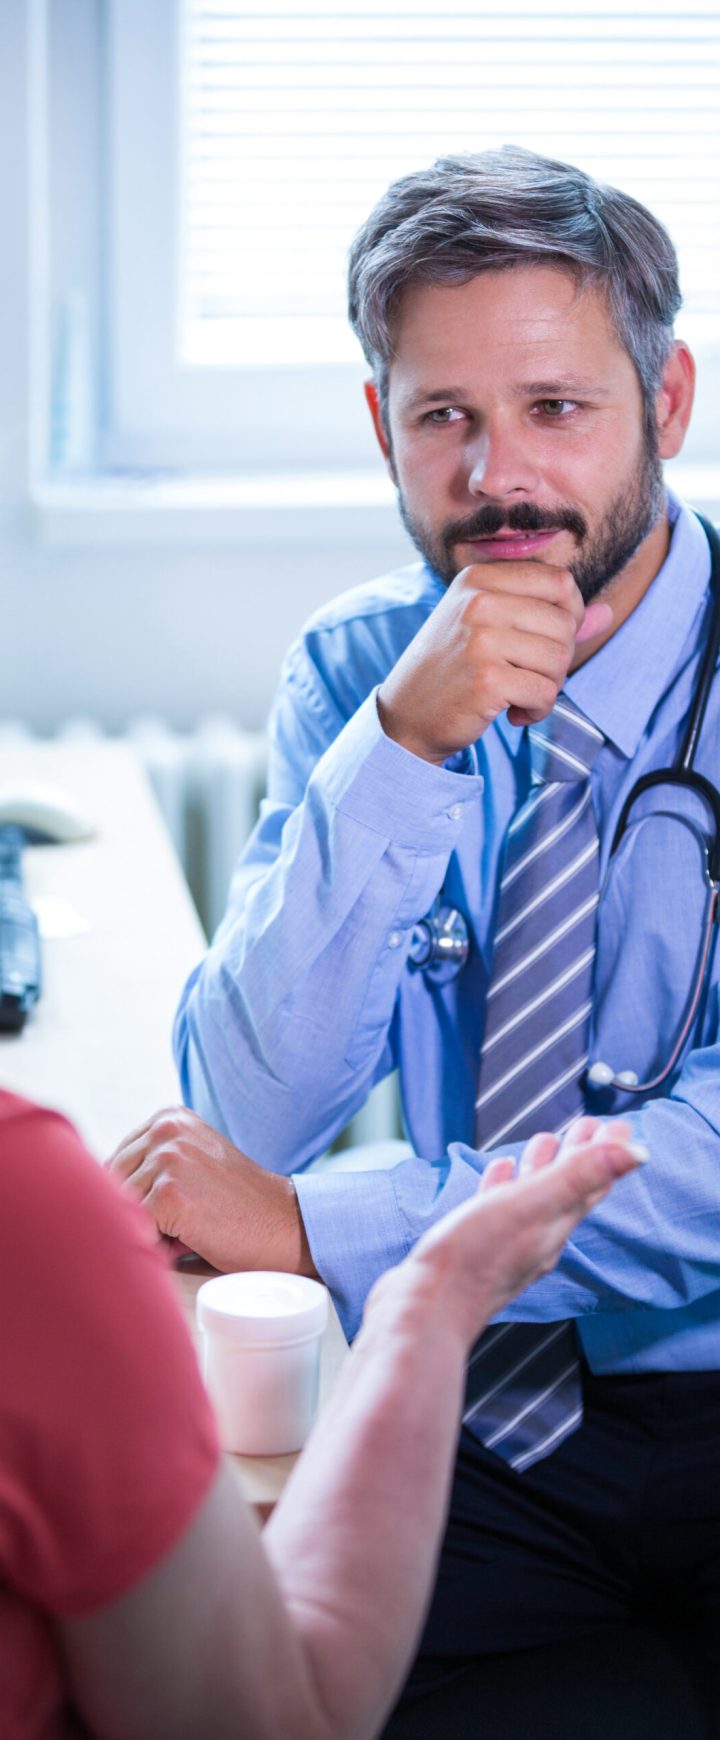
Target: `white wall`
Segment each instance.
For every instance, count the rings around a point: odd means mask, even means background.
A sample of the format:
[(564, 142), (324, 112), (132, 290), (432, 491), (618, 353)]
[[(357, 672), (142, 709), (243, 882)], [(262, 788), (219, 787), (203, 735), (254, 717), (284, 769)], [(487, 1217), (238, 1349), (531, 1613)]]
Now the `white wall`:
[(89, 714), (114, 731), (137, 712), (157, 712), (184, 729), (206, 712), (229, 711), (243, 723), (260, 726), (266, 717), (283, 652), (311, 610), (337, 592), (413, 555), (401, 528), (393, 521), (373, 542), (307, 545), (295, 559), (285, 538), (276, 549), (224, 547), (43, 548), (29, 503), (27, 478), (29, 342), (27, 72), (27, 12), (24, 0), (0, 0), (0, 108), (3, 148), (0, 152), (0, 211), (3, 241), (0, 273), (0, 717), (20, 716), (39, 732), (51, 732), (70, 715)]

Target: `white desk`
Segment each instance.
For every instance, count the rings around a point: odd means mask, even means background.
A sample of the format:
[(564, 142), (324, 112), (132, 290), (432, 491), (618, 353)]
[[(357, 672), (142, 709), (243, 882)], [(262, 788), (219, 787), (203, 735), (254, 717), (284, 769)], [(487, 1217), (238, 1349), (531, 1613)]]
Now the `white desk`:
[(105, 1158), (127, 1132), (165, 1104), (177, 1103), (179, 1095), (170, 1042), (173, 1015), (184, 980), (204, 950), (204, 937), (165, 827), (140, 766), (127, 747), (109, 742), (77, 744), (33, 743), (0, 750), (0, 784), (51, 783), (65, 790), (96, 824), (96, 838), (79, 844), (28, 848), (24, 857), (26, 891), (31, 900), (56, 899), (69, 919), (78, 914), (77, 934), (44, 937), (42, 950), (44, 986), (40, 1001), (20, 1036), (0, 1036), (0, 1078), (7, 1087), (67, 1112), (94, 1153)]
[[(44, 994), (20, 1036), (0, 1034), (0, 1082), (6, 1088), (66, 1112), (96, 1155), (107, 1158), (123, 1137), (164, 1105), (178, 1104), (179, 1090), (170, 1047), (172, 1020), (183, 983), (204, 950), (204, 937), (165, 827), (139, 763), (127, 747), (105, 741), (90, 744), (34, 743), (0, 750), (0, 785), (44, 782), (60, 786), (95, 823), (96, 837), (80, 844), (27, 849), (24, 860), (26, 889), (31, 902), (56, 902), (53, 930), (67, 922), (69, 934), (43, 938)], [(296, 1458), (235, 1458), (249, 1499), (262, 1507), (275, 1501)], [(323, 1349), (320, 1393), (327, 1395), (347, 1348), (333, 1310)], [(190, 1328), (199, 1280), (212, 1271), (197, 1263), (177, 1277)]]

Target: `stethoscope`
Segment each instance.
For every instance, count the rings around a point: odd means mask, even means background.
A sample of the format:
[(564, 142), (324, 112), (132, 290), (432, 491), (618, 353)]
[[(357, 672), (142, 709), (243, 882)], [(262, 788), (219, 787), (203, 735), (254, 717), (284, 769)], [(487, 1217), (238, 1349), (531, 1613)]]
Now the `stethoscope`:
[[(647, 790), (660, 785), (676, 785), (697, 793), (712, 814), (712, 833), (705, 849), (704, 875), (707, 893), (701, 948), (687, 1014), (666, 1067), (650, 1081), (640, 1082), (635, 1071), (624, 1069), (616, 1073), (612, 1065), (597, 1059), (586, 1072), (587, 1083), (595, 1088), (613, 1088), (628, 1094), (647, 1094), (663, 1084), (671, 1074), (682, 1051), (696, 1015), (708, 969), (714, 927), (720, 915), (720, 792), (706, 777), (695, 770), (694, 761), (720, 649), (720, 539), (714, 526), (698, 514), (709, 544), (711, 560), (710, 581), (713, 613), (708, 642), (698, 675), (687, 728), (673, 767), (648, 772), (635, 783), (624, 803), (611, 845), (609, 865), (626, 833), (634, 805)], [(423, 972), (444, 966), (442, 977), (445, 981), (460, 971), (468, 959), (470, 948), (468, 923), (459, 909), (444, 901), (441, 893), (428, 914), (413, 929), (408, 959)]]

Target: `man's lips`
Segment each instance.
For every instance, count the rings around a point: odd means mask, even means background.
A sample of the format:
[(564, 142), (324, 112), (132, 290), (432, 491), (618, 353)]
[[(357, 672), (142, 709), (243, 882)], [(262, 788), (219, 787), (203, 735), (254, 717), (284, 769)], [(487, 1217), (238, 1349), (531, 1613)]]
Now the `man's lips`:
[(466, 547), (472, 549), (475, 555), (494, 560), (501, 559), (521, 559), (538, 553), (558, 534), (560, 527), (536, 532), (514, 532), (502, 530), (492, 536), (469, 538), (458, 541)]

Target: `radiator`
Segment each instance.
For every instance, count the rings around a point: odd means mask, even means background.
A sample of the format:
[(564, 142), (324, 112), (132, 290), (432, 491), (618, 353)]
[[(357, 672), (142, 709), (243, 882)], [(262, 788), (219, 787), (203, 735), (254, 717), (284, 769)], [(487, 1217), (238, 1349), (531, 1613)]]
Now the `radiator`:
[(233, 867), (255, 824), (265, 786), (267, 745), (264, 733), (246, 731), (224, 719), (208, 719), (191, 734), (176, 734), (160, 721), (139, 719), (130, 726), (127, 733), (143, 764), (174, 843), (207, 936), (212, 935), (224, 912)]
[[(203, 720), (192, 733), (178, 733), (158, 718), (140, 718), (129, 723), (125, 734), (145, 769), (174, 844), (207, 936), (212, 935), (223, 914), (233, 867), (254, 826), (266, 782), (267, 740), (264, 733), (244, 730), (229, 719), (220, 717)], [(333, 1148), (393, 1140), (401, 1135), (397, 1081), (394, 1075), (378, 1086)], [(56, 734), (64, 740), (88, 740), (104, 735), (93, 720), (78, 719), (67, 722)], [(6, 742), (31, 735), (21, 723), (3, 722), (0, 726), (0, 738)]]

